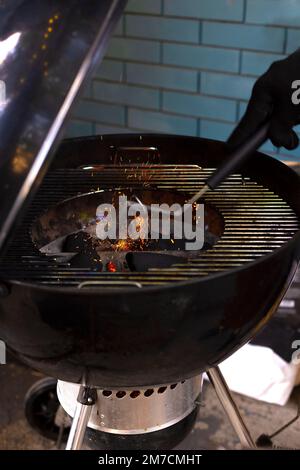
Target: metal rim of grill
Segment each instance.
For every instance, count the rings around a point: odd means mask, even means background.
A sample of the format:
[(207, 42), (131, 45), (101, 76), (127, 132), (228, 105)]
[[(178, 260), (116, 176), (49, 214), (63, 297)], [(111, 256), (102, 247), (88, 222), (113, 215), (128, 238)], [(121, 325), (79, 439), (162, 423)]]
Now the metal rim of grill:
[(83, 284), (88, 286), (109, 287), (113, 285), (120, 287), (134, 286), (138, 287), (159, 286), (192, 280), (196, 278), (210, 276), (239, 268), (271, 253), (293, 238), (300, 226), (298, 218), (294, 212), (284, 200), (273, 192), (249, 178), (237, 174), (230, 177), (216, 190), (208, 193), (204, 199), (220, 212), (224, 220), (225, 228), (222, 237), (212, 248), (202, 253), (198, 258), (182, 264), (175, 264), (168, 268), (151, 268), (148, 272), (114, 273), (92, 271), (88, 268), (71, 268), (67, 263), (58, 265), (54, 259), (49, 259), (35, 249), (31, 240), (30, 233), (32, 222), (45, 210), (68, 198), (91, 191), (130, 187), (134, 189), (158, 189), (183, 192), (192, 195), (197, 192), (214, 168), (201, 168), (197, 165), (156, 164), (150, 165), (123, 164), (119, 165), (101, 165), (101, 171), (91, 165), (83, 169), (60, 169), (51, 171), (47, 174), (39, 191), (26, 214), (25, 219), (1, 264), (1, 271), (9, 278), (17, 281), (32, 282), (45, 286), (77, 287)]

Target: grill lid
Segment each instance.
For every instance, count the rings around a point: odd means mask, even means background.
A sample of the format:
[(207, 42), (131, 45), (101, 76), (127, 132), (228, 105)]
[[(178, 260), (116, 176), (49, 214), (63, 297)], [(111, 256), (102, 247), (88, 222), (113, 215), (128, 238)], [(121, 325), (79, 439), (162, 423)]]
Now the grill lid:
[(6, 90), (5, 100), (0, 106), (0, 249), (4, 247), (23, 211), (26, 202), (40, 183), (50, 162), (50, 157), (72, 104), (89, 72), (103, 55), (111, 32), (123, 10), (126, 0), (70, 0), (66, 2), (51, 0), (25, 2), (21, 0), (3, 0), (0, 6), (0, 46), (1, 50), (0, 71), (0, 79)]

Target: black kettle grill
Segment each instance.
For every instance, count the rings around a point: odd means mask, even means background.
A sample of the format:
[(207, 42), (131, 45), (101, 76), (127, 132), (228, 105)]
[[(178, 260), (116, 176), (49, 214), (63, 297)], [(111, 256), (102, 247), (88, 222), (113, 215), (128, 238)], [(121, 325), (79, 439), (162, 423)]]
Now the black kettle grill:
[[(65, 140), (54, 153), (55, 144), (72, 102), (121, 11), (122, 1), (85, 2), (71, 1), (65, 7), (54, 1), (45, 2), (35, 19), (28, 14), (27, 2), (4, 2), (5, 15), (0, 21), (1, 38), (20, 32), (17, 44), (0, 67), (0, 79), (13, 78), (7, 88), (7, 101), (0, 117), (1, 155), (1, 204), (0, 213), (2, 254), (0, 268), (0, 335), (14, 354), (29, 365), (59, 380), (58, 395), (65, 410), (74, 418), (67, 448), (80, 448), (86, 426), (105, 435), (105, 445), (128, 446), (173, 446), (178, 436), (190, 428), (197, 411), (202, 382), (199, 375), (206, 370), (244, 446), (255, 446), (235, 406), (217, 365), (255, 335), (269, 319), (281, 300), (297, 267), (299, 255), (300, 186), (298, 175), (281, 163), (257, 151), (239, 174), (231, 175), (218, 189), (205, 194), (207, 233), (204, 249), (189, 255), (166, 244), (144, 251), (132, 249), (122, 250), (117, 262), (109, 249), (104, 262), (87, 245), (86, 240), (73, 238), (74, 231), (83, 225), (83, 213), (94, 210), (100, 202), (112, 197), (115, 192), (144, 195), (148, 203), (185, 200), (194, 194), (226, 155), (223, 143), (210, 140), (169, 135), (108, 135)], [(41, 42), (36, 61), (34, 57), (36, 40), (50, 21), (58, 26), (47, 43)], [(131, 421), (133, 406), (138, 416), (144, 415), (145, 422)], [(64, 59), (71, 61), (71, 70), (66, 80)]]

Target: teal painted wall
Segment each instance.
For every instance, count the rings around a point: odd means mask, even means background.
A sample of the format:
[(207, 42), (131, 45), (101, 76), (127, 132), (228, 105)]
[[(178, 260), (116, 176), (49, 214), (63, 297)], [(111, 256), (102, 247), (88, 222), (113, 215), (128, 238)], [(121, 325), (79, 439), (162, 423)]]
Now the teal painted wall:
[[(73, 114), (72, 120), (67, 130), (67, 136), (74, 136), (117, 132), (165, 132), (207, 137), (225, 140), (244, 111), (256, 78), (263, 73), (273, 61), (280, 59), (300, 46), (300, 0), (130, 0), (123, 16), (110, 43), (104, 62), (94, 74)], [(284, 159), (300, 159), (300, 150), (279, 152), (268, 142), (264, 147), (265, 151), (273, 153)]]

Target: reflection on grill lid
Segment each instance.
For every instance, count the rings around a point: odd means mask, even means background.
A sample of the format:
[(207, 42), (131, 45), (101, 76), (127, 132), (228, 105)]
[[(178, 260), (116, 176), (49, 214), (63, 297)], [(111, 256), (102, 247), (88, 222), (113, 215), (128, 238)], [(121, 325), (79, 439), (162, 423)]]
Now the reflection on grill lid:
[(24, 211), (25, 203), (39, 185), (48, 167), (53, 150), (72, 105), (87, 75), (104, 54), (109, 37), (125, 6), (126, 0), (70, 0), (62, 2), (61, 0), (26, 1), (14, 0), (1, 0), (0, 5), (0, 46), (3, 57), (0, 62), (0, 80), (5, 82), (6, 94), (5, 101), (1, 103), (0, 124), (0, 250), (8, 238)]

